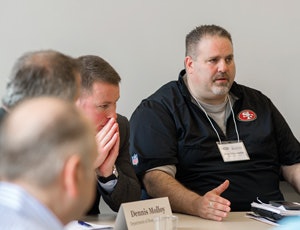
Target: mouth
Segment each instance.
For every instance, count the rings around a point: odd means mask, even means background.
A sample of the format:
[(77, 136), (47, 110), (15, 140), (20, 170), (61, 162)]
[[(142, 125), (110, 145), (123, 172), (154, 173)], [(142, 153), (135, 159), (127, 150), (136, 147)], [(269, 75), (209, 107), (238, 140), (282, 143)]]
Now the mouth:
[(216, 76), (213, 80), (213, 82), (218, 83), (225, 84), (223, 83), (228, 83), (229, 82), (229, 78), (230, 77), (226, 76), (222, 75), (224, 76)]
[(214, 82), (215, 83), (222, 84), (226, 84), (230, 81), (226, 78), (217, 78), (219, 79), (215, 79)]

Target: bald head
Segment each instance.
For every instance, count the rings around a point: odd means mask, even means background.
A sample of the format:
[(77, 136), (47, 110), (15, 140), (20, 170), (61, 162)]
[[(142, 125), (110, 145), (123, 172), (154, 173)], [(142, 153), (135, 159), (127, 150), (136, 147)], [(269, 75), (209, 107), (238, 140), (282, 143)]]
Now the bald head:
[[(17, 143), (22, 146), (31, 141), (45, 135), (53, 129), (59, 118), (60, 120), (69, 119), (65, 116), (67, 116), (74, 111), (73, 106), (69, 106), (69, 105), (53, 98), (38, 98), (35, 100), (31, 100), (27, 101), (21, 106), (16, 108), (9, 118), (7, 122), (7, 134), (9, 139)], [(13, 135), (13, 138), (9, 136), (9, 135)], [(62, 129), (62, 126), (57, 128)], [(51, 135), (50, 133), (47, 135)]]
[(83, 115), (77, 110), (74, 104), (56, 98), (42, 97), (25, 101), (19, 105), (15, 107), (5, 120), (0, 131), (0, 173), (1, 177), (9, 181), (22, 180), (42, 186), (46, 186), (51, 183), (60, 172), (64, 164), (64, 160), (73, 154), (78, 154), (83, 160), (87, 167), (91, 167), (93, 159), (93, 153), (96, 155), (94, 135), (90, 125)]
[(71, 101), (75, 101), (79, 95), (80, 85), (81, 80), (77, 60), (54, 50), (40, 50), (42, 51), (28, 52), (21, 56), (16, 62), (13, 68), (6, 87), (6, 91), (2, 99), (3, 105), (10, 109), (23, 100), (39, 96), (54, 96)]

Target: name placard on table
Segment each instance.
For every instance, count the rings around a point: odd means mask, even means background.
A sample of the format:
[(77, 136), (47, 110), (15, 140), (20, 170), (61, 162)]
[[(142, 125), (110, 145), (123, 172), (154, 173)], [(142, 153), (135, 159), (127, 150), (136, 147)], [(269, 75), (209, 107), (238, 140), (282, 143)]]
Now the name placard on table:
[(154, 230), (154, 225), (153, 218), (156, 216), (172, 215), (172, 213), (168, 197), (164, 197), (162, 198), (151, 199), (132, 202), (122, 204), (117, 215), (115, 226), (114, 230), (141, 230), (139, 229), (148, 230)]

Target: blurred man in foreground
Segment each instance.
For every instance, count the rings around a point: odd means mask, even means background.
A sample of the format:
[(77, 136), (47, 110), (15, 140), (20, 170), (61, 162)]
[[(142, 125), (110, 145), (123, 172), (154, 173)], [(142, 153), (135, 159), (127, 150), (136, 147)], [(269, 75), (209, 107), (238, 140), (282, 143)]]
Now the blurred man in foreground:
[(89, 123), (73, 104), (59, 99), (42, 97), (24, 101), (11, 110), (4, 120), (0, 132), (0, 219), (0, 230), (11, 229), (15, 230), (22, 229), (63, 229), (63, 226), (72, 220), (78, 218), (86, 212), (94, 199), (95, 187), (95, 179), (94, 164), (97, 154), (94, 133)]

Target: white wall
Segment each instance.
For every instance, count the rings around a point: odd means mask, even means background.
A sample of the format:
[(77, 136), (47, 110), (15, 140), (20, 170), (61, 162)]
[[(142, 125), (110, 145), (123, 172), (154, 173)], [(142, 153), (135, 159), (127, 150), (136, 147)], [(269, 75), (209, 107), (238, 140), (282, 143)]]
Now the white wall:
[(7, 77), (15, 60), (26, 51), (52, 48), (73, 56), (92, 54), (101, 56), (110, 62), (120, 74), (122, 78), (121, 89), (121, 98), (118, 105), (118, 111), (129, 117), (140, 101), (166, 82), (177, 78), (178, 73), (183, 66), (185, 35), (196, 26), (202, 24), (218, 24), (229, 30), (233, 37), (237, 70), (237, 82), (259, 89), (271, 98), (286, 118), (296, 136), (300, 139), (300, 124), (299, 119), (300, 107), (298, 100), (300, 95), (299, 86), (300, 80), (298, 67), (300, 67), (300, 12), (300, 1), (296, 0), (165, 0), (105, 0), (0, 0), (0, 95), (4, 91)]

